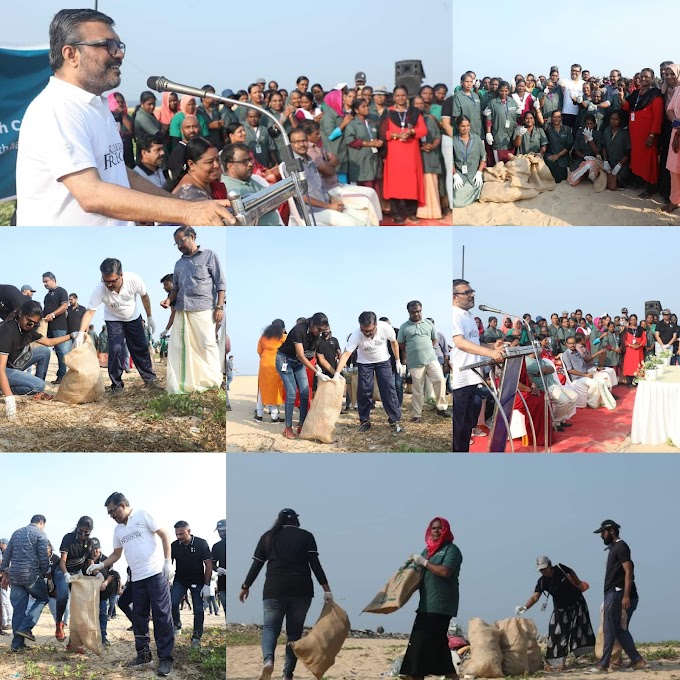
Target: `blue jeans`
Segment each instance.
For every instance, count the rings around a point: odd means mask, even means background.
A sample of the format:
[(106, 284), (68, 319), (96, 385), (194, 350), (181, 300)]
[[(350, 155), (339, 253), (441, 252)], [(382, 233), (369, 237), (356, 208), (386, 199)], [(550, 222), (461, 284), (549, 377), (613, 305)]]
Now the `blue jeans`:
[(224, 613), (226, 620), (226, 591), (222, 591), (218, 592), (218, 597)]
[[(12, 627), (14, 636), (10, 647), (15, 650), (25, 646), (24, 638), (18, 635), (18, 631), (30, 633), (37, 624), (43, 609), (48, 602), (48, 595), (47, 586), (43, 577), (39, 576), (31, 585), (11, 585), (10, 600), (13, 608)], [(29, 597), (34, 597), (34, 602), (29, 606)]]
[(106, 321), (109, 340), (108, 370), (113, 388), (119, 389), (123, 387), (122, 379), (124, 358), (127, 346), (137, 369), (144, 382), (149, 383), (157, 378), (153, 368), (143, 324), (140, 316), (129, 322), (115, 321)]
[[(313, 598), (305, 597), (282, 597), (277, 599), (267, 599), (263, 600), (264, 615), (263, 622), (262, 638), (261, 643), (264, 663), (274, 662), (276, 643), (282, 628), (284, 617), (286, 622), (287, 643), (301, 639), (306, 616)], [(285, 658), (283, 676), (291, 679), (296, 666), (297, 658), (291, 648), (286, 644)]]
[(172, 659), (172, 653), (174, 646), (174, 637), (170, 591), (169, 585), (163, 574), (159, 574), (131, 583), (133, 606), (132, 614), (135, 631), (135, 646), (138, 655), (150, 655), (149, 614), (152, 614), (154, 626), (154, 635), (159, 659)]
[(402, 413), (396, 392), (394, 374), (392, 370), (390, 359), (386, 361), (368, 364), (358, 363), (358, 379), (357, 400), (360, 423), (370, 421), (370, 416), (374, 385), (374, 379), (376, 379), (384, 410), (391, 422), (397, 422), (401, 420)]
[(99, 607), (99, 617), (100, 627), (102, 642), (103, 644), (107, 639), (107, 633), (108, 611), (108, 599), (103, 599), (105, 600), (100, 600)]
[(404, 385), (404, 378), (400, 374), (395, 372), (394, 375), (395, 388), (399, 405), (401, 407), (403, 403)]
[[(57, 612), (56, 614), (57, 606), (57, 601), (55, 597), (50, 597), (49, 600), (48, 605), (50, 612), (53, 618), (56, 625), (57, 619)], [(66, 624), (68, 624), (70, 611), (70, 602), (67, 602), (66, 608), (63, 617), (62, 621)]]
[(26, 368), (36, 365), (36, 376), (32, 375), (25, 370), (19, 370), (7, 367), (6, 374), (13, 394), (20, 395), (36, 394), (45, 391), (45, 379), (47, 372), (51, 354), (49, 348), (42, 346), (37, 346), (32, 349), (32, 358)]
[[(281, 352), (277, 352), (276, 361), (276, 368), (283, 382), (285, 391), (285, 427), (292, 427), (293, 416), (296, 391), (296, 387), (300, 389), (300, 416), (299, 425), (302, 426), (307, 415), (308, 410), (309, 392), (309, 385), (305, 366), (297, 359), (291, 359)], [(287, 364), (285, 372), (282, 368), (284, 364)]]
[[(604, 644), (602, 656), (598, 664), (599, 668), (608, 669), (614, 644), (618, 640), (626, 654), (633, 663), (642, 658), (637, 650), (628, 625), (625, 630), (621, 626), (621, 620), (623, 591), (605, 593), (604, 608)], [(627, 613), (629, 622), (639, 602), (639, 598), (631, 598), (631, 603)]]
[(180, 616), (180, 605), (187, 590), (191, 593), (194, 619), (192, 638), (200, 639), (202, 637), (204, 624), (204, 615), (203, 602), (200, 593), (203, 584), (193, 584), (181, 583), (175, 580), (171, 589), (172, 617), (175, 629), (181, 629), (182, 627)]
[[(54, 346), (54, 349), (57, 356), (58, 362), (57, 378), (63, 378), (67, 370), (64, 360), (64, 356), (72, 350), (72, 341), (68, 341)], [(66, 330), (48, 330), (47, 335), (48, 338), (55, 338), (62, 337), (68, 334)]]
[(56, 567), (54, 574), (54, 581), (57, 594), (56, 602), (57, 606), (56, 611), (56, 624), (62, 622), (68, 604), (70, 599), (70, 586), (67, 584), (63, 573), (59, 567)]

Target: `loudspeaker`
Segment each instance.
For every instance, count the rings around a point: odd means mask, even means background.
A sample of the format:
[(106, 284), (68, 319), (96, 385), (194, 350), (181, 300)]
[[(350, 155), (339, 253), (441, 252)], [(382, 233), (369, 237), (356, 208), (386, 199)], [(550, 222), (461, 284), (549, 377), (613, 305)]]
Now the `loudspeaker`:
[(661, 316), (662, 306), (660, 301), (645, 301), (645, 317), (650, 313), (655, 315), (659, 318)]
[(421, 60), (404, 60), (395, 63), (395, 85), (406, 87), (409, 97), (411, 97), (417, 94), (425, 77), (425, 73), (422, 64)]

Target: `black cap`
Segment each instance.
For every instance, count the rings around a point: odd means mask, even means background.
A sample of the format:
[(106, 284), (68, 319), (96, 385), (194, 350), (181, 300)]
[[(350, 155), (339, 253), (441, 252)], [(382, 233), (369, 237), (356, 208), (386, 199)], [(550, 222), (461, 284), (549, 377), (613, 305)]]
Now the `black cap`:
[(620, 529), (620, 525), (618, 525), (614, 520), (608, 519), (602, 522), (600, 527), (592, 533), (601, 533), (605, 530), (614, 528), (615, 529)]
[(278, 516), (279, 520), (284, 520), (289, 519), (293, 520), (298, 518), (298, 514), (292, 509), (288, 508), (284, 508), (284, 509), (280, 511)]
[(90, 547), (92, 549), (101, 549), (101, 547), (99, 539), (95, 537), (93, 537), (89, 539)]

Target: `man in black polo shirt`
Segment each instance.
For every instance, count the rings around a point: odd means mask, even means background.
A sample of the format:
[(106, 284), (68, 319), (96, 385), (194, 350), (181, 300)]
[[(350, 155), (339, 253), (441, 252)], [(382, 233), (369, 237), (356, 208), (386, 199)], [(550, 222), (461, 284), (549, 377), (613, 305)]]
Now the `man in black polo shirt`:
[(221, 539), (212, 546), (212, 556), (213, 568), (216, 572), (218, 576), (217, 583), (217, 594), (226, 618), (226, 518), (217, 522), (216, 530)]
[[(335, 372), (341, 352), (339, 345), (339, 341), (332, 334), (330, 327), (328, 329), (321, 332), (317, 349), (317, 363), (321, 368), (324, 374), (332, 378)], [(318, 379), (315, 378), (314, 385), (314, 391), (318, 387)]]
[[(104, 579), (100, 587), (99, 617), (102, 642), (103, 646), (110, 646), (107, 636), (108, 608), (110, 598), (115, 594), (117, 594), (120, 581), (120, 576), (118, 572), (111, 568), (104, 568), (98, 572)], [(94, 563), (104, 562), (108, 557), (102, 553), (100, 543), (97, 538), (90, 538), (90, 545), (91, 552), (90, 557), (90, 561)]]
[(668, 351), (672, 352), (673, 345), (678, 338), (678, 325), (670, 321), (671, 311), (667, 307), (662, 313), (662, 318), (657, 322), (655, 332), (655, 354), (658, 356), (661, 352)]
[(87, 310), (84, 306), (78, 304), (78, 298), (77, 294), (73, 293), (68, 297), (69, 305), (67, 311), (67, 330), (69, 334), (75, 333), (80, 331), (80, 327), (83, 316)]
[[(66, 314), (68, 306), (68, 295), (65, 289), (57, 285), (56, 278), (52, 272), (45, 272), (42, 277), (42, 282), (47, 291), (44, 301), (43, 318), (48, 321), (48, 338), (55, 338), (67, 335), (67, 319)], [(63, 377), (66, 373), (66, 366), (64, 362), (64, 356), (73, 348), (70, 341), (59, 345), (55, 349), (58, 361), (58, 369), (56, 378), (51, 384), (60, 384)]]
[(13, 311), (19, 309), (26, 300), (26, 298), (17, 287), (10, 284), (0, 284), (0, 323), (5, 320), (8, 315)]
[[(606, 569), (604, 587), (604, 646), (602, 656), (599, 662), (590, 672), (607, 673), (614, 645), (617, 640), (630, 659), (629, 669), (640, 670), (646, 666), (646, 662), (637, 650), (628, 625), (637, 606), (639, 599), (634, 579), (634, 565), (631, 559), (630, 548), (619, 536), (620, 526), (612, 520), (606, 520), (593, 532), (600, 535), (609, 552)], [(622, 628), (622, 609), (626, 609), (628, 626)]]
[(212, 571), (212, 554), (207, 542), (203, 539), (192, 535), (189, 525), (186, 521), (179, 521), (174, 526), (177, 539), (171, 545), (171, 559), (175, 561), (176, 569), (175, 576), (171, 591), (172, 611), (175, 633), (178, 634), (182, 627), (179, 609), (182, 600), (188, 589), (191, 594), (193, 605), (194, 626), (191, 642), (192, 647), (199, 647), (203, 632), (204, 616), (203, 599), (210, 599), (210, 586)]

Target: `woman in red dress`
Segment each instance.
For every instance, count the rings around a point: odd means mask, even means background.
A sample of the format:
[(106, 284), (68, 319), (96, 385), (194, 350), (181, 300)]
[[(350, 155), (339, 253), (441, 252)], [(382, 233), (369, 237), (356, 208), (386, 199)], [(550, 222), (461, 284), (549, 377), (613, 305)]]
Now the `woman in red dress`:
[(388, 109), (388, 115), (381, 125), (381, 138), (386, 142), (387, 152), (384, 168), (383, 197), (390, 200), (392, 217), (395, 224), (419, 224), (416, 214), (418, 207), (425, 205), (425, 194), (423, 170), (419, 139), (427, 135), (427, 126), (420, 111), (409, 105), (407, 88), (398, 85), (393, 92), (394, 105)]
[(621, 340), (621, 344), (624, 349), (622, 371), (622, 375), (625, 377), (627, 386), (631, 388), (634, 375), (640, 363), (644, 361), (644, 354), (646, 342), (646, 334), (643, 328), (638, 325), (638, 320), (636, 314), (631, 314), (629, 318), (628, 326), (622, 333)]
[(619, 98), (622, 110), (630, 112), (629, 123), (629, 130), (631, 145), (631, 155), (630, 168), (633, 173), (645, 181), (645, 190), (640, 194), (640, 198), (650, 198), (657, 193), (659, 171), (657, 138), (660, 134), (664, 116), (664, 98), (660, 89), (653, 86), (654, 73), (652, 69), (647, 69), (640, 71), (640, 87), (631, 94), (624, 98), (623, 93), (619, 90)]
[[(526, 363), (523, 360), (518, 386), (518, 393), (516, 394), (513, 409), (518, 411), (524, 415), (526, 419), (526, 429), (531, 444), (533, 445), (533, 434), (525, 406), (522, 400), (523, 397), (526, 402), (536, 435), (536, 448), (538, 449), (545, 446), (545, 412), (546, 406), (544, 397), (542, 393), (533, 383), (529, 377), (526, 367)], [(552, 442), (553, 422), (548, 412), (548, 435)], [(520, 398), (520, 392), (523, 394)]]

